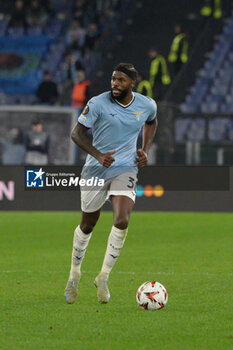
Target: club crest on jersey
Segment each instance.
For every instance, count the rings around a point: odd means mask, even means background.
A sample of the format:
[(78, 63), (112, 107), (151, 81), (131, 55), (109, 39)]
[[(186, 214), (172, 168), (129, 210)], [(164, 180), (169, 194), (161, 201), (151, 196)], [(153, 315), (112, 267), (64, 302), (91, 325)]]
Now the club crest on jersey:
[(133, 114), (135, 114), (137, 118), (138, 121), (140, 121), (140, 117), (143, 112), (133, 112)]

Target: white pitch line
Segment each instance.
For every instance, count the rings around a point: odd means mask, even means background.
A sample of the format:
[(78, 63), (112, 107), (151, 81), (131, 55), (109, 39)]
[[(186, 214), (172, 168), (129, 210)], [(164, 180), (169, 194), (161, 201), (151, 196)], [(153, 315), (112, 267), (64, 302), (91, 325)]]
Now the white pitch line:
[[(160, 275), (198, 275), (215, 276), (219, 276), (219, 274), (226, 276), (233, 276), (233, 273), (226, 273), (218, 272), (220, 273), (200, 272), (181, 272), (161, 271), (146, 271), (142, 272), (126, 271), (114, 271), (114, 275), (115, 274), (137, 275), (141, 274)], [(0, 273), (4, 274), (17, 273), (30, 273), (37, 274), (35, 273), (42, 274), (61, 274), (70, 272), (68, 270), (58, 271), (53, 270), (51, 271), (45, 271), (19, 270), (0, 270)], [(96, 271), (85, 271), (84, 269), (83, 273), (90, 274), (94, 274), (98, 272)]]

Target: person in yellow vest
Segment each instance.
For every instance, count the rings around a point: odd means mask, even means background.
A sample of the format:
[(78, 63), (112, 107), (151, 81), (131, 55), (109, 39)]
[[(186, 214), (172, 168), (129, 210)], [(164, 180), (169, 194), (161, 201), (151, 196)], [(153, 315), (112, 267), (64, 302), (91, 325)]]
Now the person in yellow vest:
[(220, 19), (222, 16), (222, 7), (221, 0), (204, 0), (203, 3), (203, 5), (200, 12), (203, 17), (210, 17), (211, 15), (216, 19)]
[(153, 98), (152, 88), (150, 82), (151, 81), (146, 80), (144, 75), (140, 74), (138, 74), (138, 83), (136, 91), (141, 94), (145, 96)]
[(153, 48), (150, 48), (149, 52), (148, 50), (148, 55), (150, 59), (150, 76), (149, 81), (151, 85), (153, 92), (154, 98), (157, 100), (161, 100), (163, 97), (166, 90), (166, 88), (170, 83), (171, 81), (166, 61), (164, 57), (159, 53), (157, 49)]
[(170, 51), (168, 56), (168, 60), (171, 65), (172, 69), (173, 76), (177, 75), (177, 74), (185, 63), (187, 63), (188, 59), (188, 37), (186, 33), (183, 30), (180, 24), (176, 24), (178, 25), (175, 25), (174, 30), (175, 35), (171, 45)]
[(77, 108), (78, 110), (83, 109), (87, 102), (90, 98), (90, 87), (91, 83), (90, 81), (86, 79), (85, 71), (83, 70), (78, 70), (76, 73), (76, 81), (74, 84), (72, 94), (72, 106)]

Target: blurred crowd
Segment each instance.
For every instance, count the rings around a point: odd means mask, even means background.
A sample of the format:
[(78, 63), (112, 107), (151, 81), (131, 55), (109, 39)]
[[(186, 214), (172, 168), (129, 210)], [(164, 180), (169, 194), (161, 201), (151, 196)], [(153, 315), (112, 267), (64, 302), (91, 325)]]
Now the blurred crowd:
[[(61, 20), (62, 26), (59, 35), (61, 43), (62, 59), (57, 68), (57, 72), (53, 72), (53, 57), (52, 53), (48, 64), (42, 61), (42, 81), (38, 87), (34, 103), (83, 106), (83, 102), (90, 96), (91, 79), (100, 59), (101, 47), (97, 45), (107, 27), (112, 31), (113, 37), (117, 19), (121, 18), (121, 7), (130, 0), (15, 0), (3, 5), (9, 9), (6, 16), (10, 16), (7, 30), (9, 34), (16, 29), (30, 33), (30, 29), (38, 32), (47, 26), (47, 33), (54, 28), (49, 23), (53, 20)], [(153, 97), (158, 101), (163, 99), (171, 83), (189, 59), (189, 35), (179, 22), (174, 28), (174, 36), (171, 40), (169, 54), (165, 58), (156, 46), (152, 46), (148, 52), (148, 56), (150, 60), (150, 66), (147, 72), (139, 75), (137, 91), (145, 95)], [(222, 17), (221, 0), (203, 0), (200, 10), (201, 16), (206, 17), (213, 16), (216, 20)], [(55, 55), (58, 45), (54, 47)], [(85, 93), (85, 98), (81, 96)]]
[[(4, 31), (3, 36), (18, 37), (24, 35), (35, 35), (35, 39), (42, 34), (50, 35), (49, 30), (57, 35), (57, 42), (49, 48), (49, 56), (52, 50), (56, 52), (57, 44), (62, 51), (62, 59), (58, 66), (58, 70), (62, 73), (62, 79), (56, 79), (58, 71), (54, 72), (53, 59), (47, 67), (45, 56), (41, 63), (42, 77), (33, 97), (32, 104), (53, 105), (72, 105), (77, 109), (77, 113), (82, 109), (90, 97), (91, 77), (97, 62), (98, 53), (100, 49), (98, 43), (107, 27), (114, 31), (115, 20), (121, 16), (120, 7), (130, 0), (15, 0), (7, 3), (0, 3), (0, 20), (7, 25)], [(50, 137), (44, 130), (42, 122), (38, 118), (31, 123), (30, 131), (24, 131), (18, 128), (11, 128), (7, 134), (0, 138), (0, 146), (2, 164), (6, 165), (41, 164), (49, 164)], [(60, 25), (59, 30), (54, 32), (58, 23)]]
[[(90, 79), (100, 58), (101, 51), (98, 45), (98, 41), (103, 35), (104, 30), (109, 27), (114, 31), (115, 20), (121, 16), (121, 5), (130, 1), (114, 0), (20, 0), (16, 0), (0, 6), (0, 14), (5, 11), (4, 16), (9, 19), (6, 30), (6, 35), (13, 35), (17, 36), (17, 33), (26, 34), (30, 35), (31, 33), (42, 34), (44, 33), (50, 35), (50, 28), (52, 32), (57, 24), (61, 25), (61, 29), (58, 33), (59, 48), (62, 52), (62, 58), (55, 73), (53, 70), (53, 61), (46, 65), (46, 62), (41, 62), (42, 74), (42, 81), (36, 92), (37, 99), (33, 103), (70, 105), (68, 104), (72, 104), (72, 90), (74, 85), (78, 82), (77, 78), (78, 76), (77, 71), (81, 71)], [(46, 96), (45, 89), (48, 88), (48, 96)], [(56, 43), (53, 50), (56, 51)]]

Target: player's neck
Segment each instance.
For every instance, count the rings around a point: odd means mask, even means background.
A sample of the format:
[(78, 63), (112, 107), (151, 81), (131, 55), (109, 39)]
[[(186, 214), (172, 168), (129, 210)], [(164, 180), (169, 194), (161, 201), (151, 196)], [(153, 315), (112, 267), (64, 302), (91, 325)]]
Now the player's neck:
[(131, 91), (126, 97), (121, 100), (119, 100), (115, 99), (116, 102), (121, 105), (125, 107), (131, 104), (134, 99), (134, 93)]

